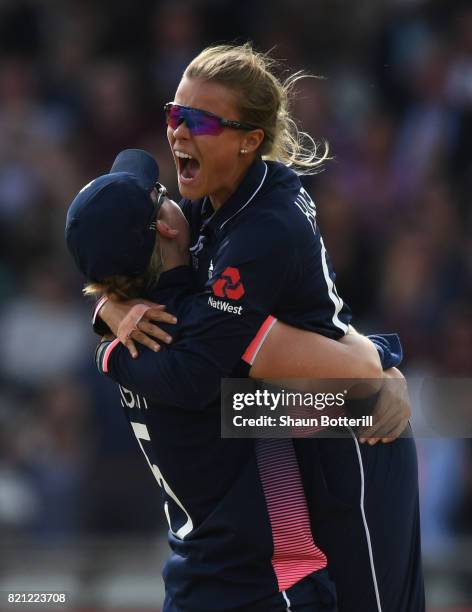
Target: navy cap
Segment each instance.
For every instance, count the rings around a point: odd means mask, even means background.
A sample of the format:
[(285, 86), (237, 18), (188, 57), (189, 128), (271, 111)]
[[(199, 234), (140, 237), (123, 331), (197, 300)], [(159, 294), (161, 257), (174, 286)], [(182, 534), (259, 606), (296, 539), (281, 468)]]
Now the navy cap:
[(115, 173), (126, 172), (133, 175), (140, 186), (149, 193), (155, 185), (159, 177), (159, 169), (157, 163), (153, 157), (145, 151), (137, 149), (126, 149), (118, 154), (110, 170), (110, 174)]
[(78, 267), (88, 280), (98, 282), (109, 276), (115, 275), (138, 276), (146, 270), (153, 252), (156, 238), (156, 208), (149, 194), (158, 180), (159, 170), (156, 161), (144, 151), (129, 148), (118, 155), (109, 173), (90, 182), (76, 196), (68, 209), (65, 232), (67, 245)]

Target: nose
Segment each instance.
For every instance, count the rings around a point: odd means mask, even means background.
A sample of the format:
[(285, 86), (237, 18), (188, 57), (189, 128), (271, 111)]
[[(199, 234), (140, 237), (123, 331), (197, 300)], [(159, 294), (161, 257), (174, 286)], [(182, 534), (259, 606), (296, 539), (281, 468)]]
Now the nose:
[(184, 120), (177, 126), (177, 128), (173, 130), (173, 134), (175, 139), (189, 139), (191, 135), (191, 132)]

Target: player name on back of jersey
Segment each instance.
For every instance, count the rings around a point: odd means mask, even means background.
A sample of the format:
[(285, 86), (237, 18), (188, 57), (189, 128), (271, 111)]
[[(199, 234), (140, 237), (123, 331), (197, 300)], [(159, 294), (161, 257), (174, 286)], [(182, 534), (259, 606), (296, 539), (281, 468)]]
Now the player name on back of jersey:
[(234, 314), (241, 315), (243, 307), (241, 306), (234, 306), (225, 301), (213, 298), (212, 296), (209, 296), (208, 303), (211, 307), (216, 309)]

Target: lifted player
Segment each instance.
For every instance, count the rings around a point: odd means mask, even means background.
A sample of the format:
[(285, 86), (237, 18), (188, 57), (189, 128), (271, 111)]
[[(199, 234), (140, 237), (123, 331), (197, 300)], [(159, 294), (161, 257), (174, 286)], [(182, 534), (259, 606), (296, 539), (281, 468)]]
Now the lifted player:
[[(226, 364), (218, 325), (210, 326), (204, 334), (195, 323), (192, 312), (197, 295), (188, 296), (192, 275), (190, 268), (181, 266), (162, 275), (158, 285), (147, 296), (168, 304), (178, 312), (180, 339), (158, 354), (145, 349), (138, 360), (133, 360), (117, 341), (102, 344), (96, 356), (100, 369), (123, 384), (122, 399), (134, 432), (163, 491), (173, 553), (165, 569), (167, 595), (166, 610), (285, 610), (289, 600), (293, 610), (303, 610), (306, 601), (310, 610), (333, 610), (334, 599), (329, 582), (323, 572), (312, 572), (326, 565), (326, 558), (313, 542), (299, 474), (290, 441), (281, 441), (278, 447), (265, 447), (258, 454), (251, 440), (220, 440), (218, 385)], [(142, 154), (128, 152), (118, 158), (113, 174), (96, 180), (82, 190), (69, 210), (67, 229), (68, 242), (80, 268), (90, 280), (114, 282), (109, 288), (116, 291), (144, 290), (142, 279), (135, 277), (146, 269), (154, 247), (156, 210), (148, 194), (157, 178), (157, 170), (147, 158), (147, 172)], [(341, 343), (278, 323), (273, 323), (271, 332), (254, 365), (259, 364), (259, 375), (272, 376), (274, 362), (271, 356), (271, 339), (283, 338), (284, 330), (297, 333), (295, 351), (304, 346), (304, 359), (312, 363), (310, 374), (314, 376), (335, 376), (344, 363), (346, 377), (372, 377), (380, 371), (375, 351), (367, 340), (350, 335)], [(185, 245), (163, 240), (165, 268), (185, 263), (188, 257)], [(274, 501), (272, 493), (285, 478), (286, 485)], [(255, 352), (253, 344), (244, 358), (253, 362)], [(144, 188), (136, 184), (136, 175), (141, 173)], [(316, 368), (317, 358), (321, 353), (326, 357)], [(285, 372), (296, 374), (286, 362)], [(275, 450), (278, 454), (275, 464), (270, 454)], [(278, 508), (284, 512), (277, 518), (273, 512)], [(119, 171), (129, 169), (134, 177)], [(160, 311), (159, 318), (171, 319)], [(121, 278), (108, 279), (120, 273)]]

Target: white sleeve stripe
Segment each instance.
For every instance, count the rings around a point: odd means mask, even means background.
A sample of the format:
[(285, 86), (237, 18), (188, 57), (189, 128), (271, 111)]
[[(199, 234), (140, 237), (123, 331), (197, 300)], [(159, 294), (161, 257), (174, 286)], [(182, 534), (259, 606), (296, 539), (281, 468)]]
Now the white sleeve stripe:
[(328, 290), (328, 294), (334, 305), (335, 311), (332, 317), (332, 321), (335, 326), (346, 334), (348, 330), (348, 326), (339, 319), (339, 314), (342, 309), (344, 304), (341, 298), (337, 294), (333, 281), (330, 276), (327, 263), (326, 255), (326, 251), (322, 237), (320, 235), (322, 267)]

